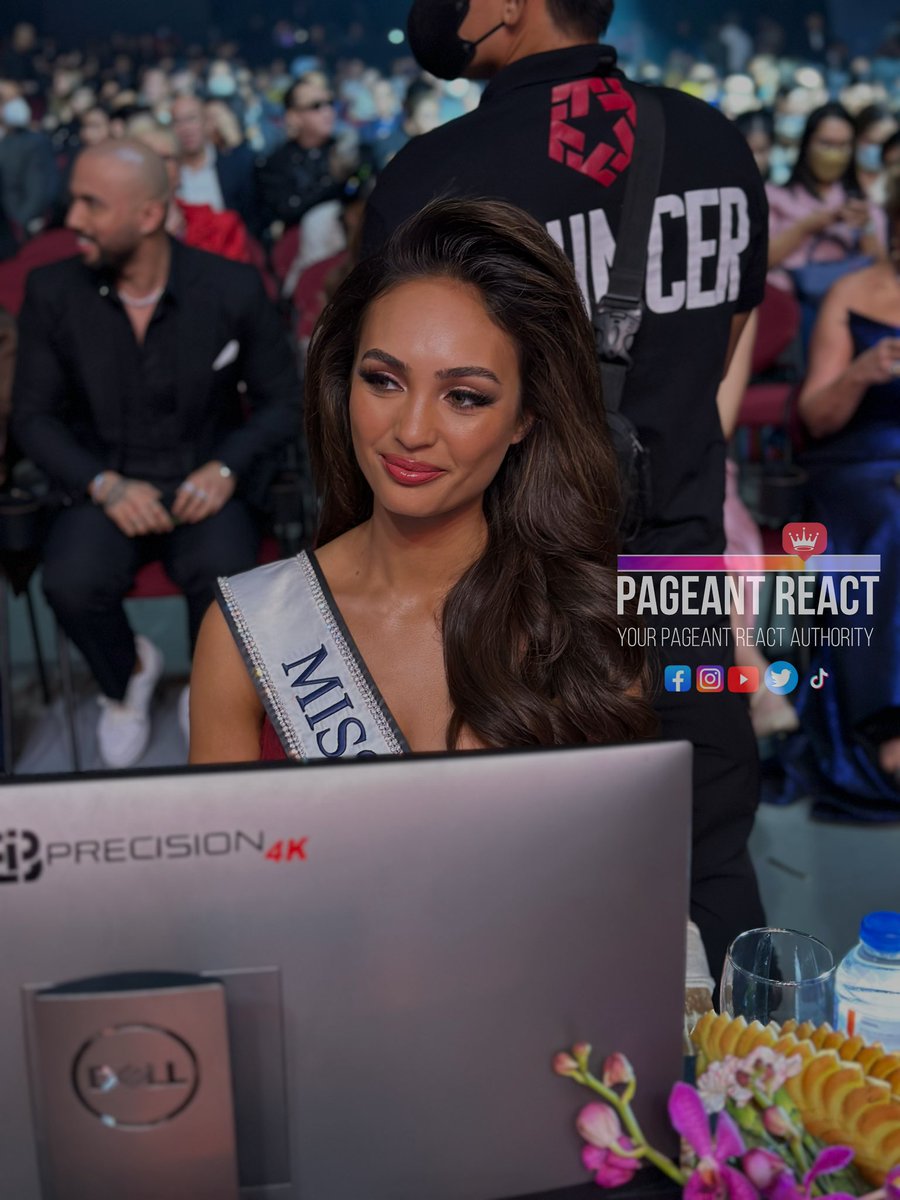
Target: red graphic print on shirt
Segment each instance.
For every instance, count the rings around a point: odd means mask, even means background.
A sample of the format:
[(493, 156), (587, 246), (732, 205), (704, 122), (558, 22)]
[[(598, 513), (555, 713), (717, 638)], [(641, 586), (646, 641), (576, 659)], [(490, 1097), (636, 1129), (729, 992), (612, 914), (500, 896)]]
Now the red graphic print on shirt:
[[(549, 157), (589, 177), (604, 187), (610, 187), (632, 161), (637, 110), (633, 99), (618, 79), (607, 79), (594, 77), (561, 84), (553, 87), (549, 147)], [(607, 114), (622, 113), (611, 127), (616, 143), (601, 142), (592, 149), (587, 149), (585, 133), (570, 122), (587, 117), (594, 96)]]

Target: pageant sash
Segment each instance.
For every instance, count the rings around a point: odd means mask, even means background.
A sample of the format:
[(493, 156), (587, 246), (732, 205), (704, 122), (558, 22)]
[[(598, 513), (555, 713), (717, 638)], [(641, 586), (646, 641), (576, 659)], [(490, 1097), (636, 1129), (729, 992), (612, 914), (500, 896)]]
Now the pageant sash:
[(408, 753), (408, 747), (361, 658), (313, 557), (306, 553), (218, 581), (223, 610), (245, 660), (267, 714), (289, 757), (304, 761), (316, 758), (334, 759)]

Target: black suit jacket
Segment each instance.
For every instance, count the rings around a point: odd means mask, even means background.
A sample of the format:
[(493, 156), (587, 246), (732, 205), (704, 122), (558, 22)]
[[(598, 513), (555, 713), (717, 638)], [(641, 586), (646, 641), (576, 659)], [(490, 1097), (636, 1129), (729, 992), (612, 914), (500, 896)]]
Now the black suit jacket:
[[(186, 472), (212, 460), (222, 460), (241, 478), (299, 433), (300, 390), (293, 355), (256, 269), (173, 242), (170, 286), (176, 299), (176, 407), (180, 429), (178, 456)], [(110, 294), (111, 281), (74, 258), (35, 270), (29, 277), (19, 325), (19, 351), (13, 391), (12, 432), (21, 449), (68, 492), (83, 495), (91, 479), (103, 469), (116, 469), (122, 412), (117, 391), (116, 345), (121, 344), (122, 316)], [(237, 387), (245, 382), (246, 397)]]
[(321, 203), (340, 198), (344, 184), (330, 174), (330, 158), (334, 140), (329, 141), (324, 147), (306, 150), (290, 139), (277, 149), (259, 166), (257, 178), (264, 226), (268, 228), (274, 222), (279, 221), (288, 226), (296, 225), (309, 210)]

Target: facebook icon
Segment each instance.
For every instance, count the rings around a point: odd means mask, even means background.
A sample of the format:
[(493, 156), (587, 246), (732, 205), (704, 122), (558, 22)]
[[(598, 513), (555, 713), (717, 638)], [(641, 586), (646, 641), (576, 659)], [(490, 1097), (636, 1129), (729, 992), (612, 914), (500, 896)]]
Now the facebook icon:
[(665, 670), (665, 688), (667, 692), (680, 693), (690, 691), (692, 686), (692, 673), (690, 667), (682, 665), (676, 666), (667, 666)]

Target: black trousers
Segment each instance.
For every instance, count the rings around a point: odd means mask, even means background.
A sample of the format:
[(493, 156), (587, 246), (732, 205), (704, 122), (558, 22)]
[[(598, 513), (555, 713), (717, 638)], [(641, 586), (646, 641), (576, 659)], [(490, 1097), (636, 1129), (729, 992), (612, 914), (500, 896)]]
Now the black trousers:
[[(757, 746), (745, 697), (731, 693), (699, 694), (695, 691), (679, 694), (661, 691), (654, 706), (661, 723), (660, 737), (667, 740), (686, 739), (694, 744), (692, 861), (691, 876), (691, 917), (699, 927), (714, 978), (720, 978), (728, 945), (741, 931), (766, 925), (755, 873), (747, 846), (759, 800), (759, 764)], [(679, 663), (697, 667), (696, 652), (674, 651)], [(721, 661), (721, 653), (707, 652), (702, 657), (704, 663)]]
[(241, 500), (232, 499), (214, 516), (195, 524), (177, 526), (171, 533), (128, 538), (101, 509), (88, 502), (61, 511), (53, 521), (43, 553), (43, 585), (47, 599), (66, 634), (83, 655), (105, 696), (121, 701), (135, 665), (135, 642), (122, 603), (141, 565), (160, 559), (170, 578), (186, 595), (192, 651), (202, 618), (213, 599), (216, 576), (240, 573), (255, 566), (259, 535), (251, 512)]

